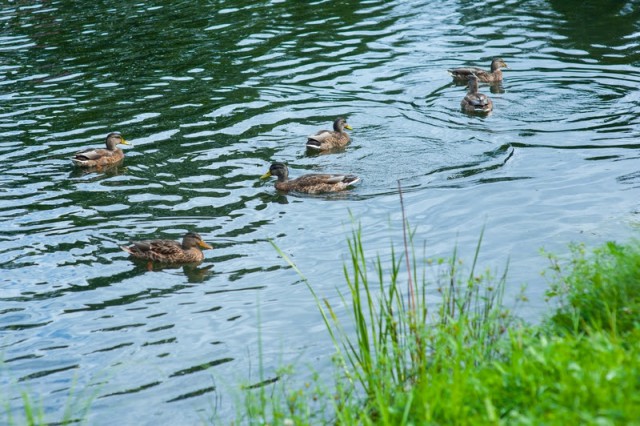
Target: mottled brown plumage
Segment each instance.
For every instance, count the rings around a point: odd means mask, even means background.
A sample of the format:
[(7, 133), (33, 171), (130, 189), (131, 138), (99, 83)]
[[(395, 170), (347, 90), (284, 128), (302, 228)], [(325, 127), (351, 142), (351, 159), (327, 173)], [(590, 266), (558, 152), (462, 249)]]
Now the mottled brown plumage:
[(506, 63), (500, 58), (493, 58), (491, 65), (491, 72), (478, 68), (474, 67), (450, 69), (448, 71), (451, 76), (456, 80), (460, 82), (466, 82), (470, 75), (475, 74), (479, 82), (497, 82), (502, 81), (503, 78), (501, 68), (508, 68)]
[(190, 232), (185, 234), (181, 243), (171, 240), (155, 240), (133, 241), (130, 246), (121, 246), (121, 248), (135, 258), (165, 263), (191, 263), (200, 262), (204, 259), (204, 255), (200, 249), (213, 249), (210, 245), (203, 241), (200, 234)]
[(353, 130), (344, 118), (337, 118), (333, 124), (333, 131), (326, 130), (322, 130), (313, 135), (308, 136), (306, 147), (311, 150), (321, 151), (344, 147), (350, 140), (349, 136), (343, 129)]
[(106, 148), (93, 148), (77, 152), (71, 159), (75, 166), (86, 168), (107, 166), (120, 162), (124, 157), (124, 152), (116, 146), (119, 144), (129, 145), (128, 141), (125, 140), (119, 132), (112, 132), (107, 135), (106, 140)]
[(271, 165), (269, 171), (260, 178), (265, 179), (275, 175), (278, 179), (275, 185), (276, 189), (283, 191), (294, 191), (313, 194), (327, 192), (334, 192), (346, 189), (348, 186), (353, 185), (359, 181), (358, 177), (353, 175), (335, 174), (308, 174), (288, 181), (288, 169), (285, 164), (276, 162)]
[(478, 82), (475, 75), (471, 74), (468, 78), (468, 92), (461, 102), (461, 107), (464, 111), (472, 113), (487, 113), (491, 111), (493, 107), (491, 99), (487, 96), (478, 92)]

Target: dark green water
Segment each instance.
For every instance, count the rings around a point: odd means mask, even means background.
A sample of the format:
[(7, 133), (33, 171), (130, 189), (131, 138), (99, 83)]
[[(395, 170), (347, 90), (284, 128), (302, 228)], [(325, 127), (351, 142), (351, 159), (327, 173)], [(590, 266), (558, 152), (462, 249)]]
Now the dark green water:
[[(258, 323), (262, 339), (262, 357), (267, 378), (275, 377), (275, 368), (287, 363), (327, 370), (332, 347), (308, 290), (271, 247), (270, 238), (295, 260), (319, 294), (337, 303), (352, 216), (361, 223), (370, 255), (389, 253), (390, 241), (401, 242), (397, 180), (402, 182), (408, 217), (432, 257), (450, 256), (455, 245), (469, 262), (482, 228), (486, 227), (480, 264), (499, 271), (510, 258), (508, 300), (526, 283), (530, 302), (520, 307), (519, 314), (533, 321), (544, 313), (545, 261), (537, 254), (540, 247), (563, 254), (569, 242), (593, 244), (634, 235), (638, 220), (640, 1), (390, 1), (246, 1), (124, 2), (103, 0), (95, 2), (51, 1), (4, 1), (0, 8), (0, 339), (2, 403), (19, 408), (21, 389), (40, 400), (49, 420), (60, 420), (70, 389), (98, 393), (89, 415), (90, 424), (195, 424), (215, 413), (224, 420), (234, 416), (232, 393), (240, 383), (258, 382)], [(199, 267), (152, 271), (130, 261), (118, 247), (131, 239), (178, 238), (188, 230), (196, 230), (215, 247)], [(312, 171), (352, 172), (362, 177), (361, 185), (346, 193), (328, 196), (283, 195), (258, 178), (272, 161), (287, 161), (293, 176)], [(502, 56), (509, 65), (501, 88), (480, 87), (493, 98), (495, 111), (487, 117), (469, 117), (458, 110), (466, 89), (452, 84), (445, 69), (465, 65), (488, 67), (491, 57)], [(119, 130), (133, 143), (122, 166), (107, 173), (75, 173), (68, 158), (78, 149), (101, 145), (108, 131)], [(353, 127), (351, 144), (342, 152), (310, 157), (304, 153), (305, 136), (327, 126), (342, 114)]]

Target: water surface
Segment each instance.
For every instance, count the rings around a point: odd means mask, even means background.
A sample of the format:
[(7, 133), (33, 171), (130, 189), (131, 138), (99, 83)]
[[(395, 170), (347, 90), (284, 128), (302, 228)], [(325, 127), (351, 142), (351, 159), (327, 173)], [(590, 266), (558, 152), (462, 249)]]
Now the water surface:
[[(456, 245), (468, 261), (484, 228), (480, 265), (499, 272), (509, 262), (509, 302), (525, 284), (530, 301), (517, 309), (524, 318), (535, 321), (545, 312), (542, 247), (563, 255), (569, 242), (596, 244), (633, 235), (638, 223), (638, 162), (640, 2), (636, 1), (442, 1), (437, 6), (427, 1), (281, 1), (101, 2), (35, 1), (10, 1), (0, 7), (0, 340), (2, 391), (12, 407), (20, 407), (23, 388), (40, 400), (50, 420), (60, 420), (70, 391), (97, 395), (89, 414), (90, 424), (198, 423), (214, 415), (227, 420), (235, 415), (233, 394), (240, 383), (259, 383), (259, 337), (266, 378), (274, 378), (277, 366), (294, 362), (304, 375), (309, 366), (327, 371), (332, 347), (308, 289), (272, 248), (270, 239), (293, 259), (320, 295), (337, 304), (352, 217), (362, 225), (366, 247), (371, 255), (388, 253), (391, 243), (402, 241), (397, 181), (401, 181), (408, 218), (432, 257), (449, 256)], [(118, 247), (132, 239), (177, 238), (194, 229), (215, 247), (200, 266), (150, 270), (132, 261)], [(258, 180), (272, 161), (287, 161), (292, 176), (319, 171), (356, 173), (363, 182), (344, 194), (321, 196), (276, 193), (272, 183)], [(509, 63), (502, 86), (480, 88), (493, 98), (495, 111), (487, 117), (467, 116), (458, 109), (466, 88), (453, 84), (445, 70), (457, 66), (487, 66), (495, 55)], [(102, 144), (107, 132), (119, 130), (131, 141), (123, 165), (100, 174), (74, 171), (68, 157), (78, 150)], [(348, 148), (326, 155), (306, 155), (305, 136), (330, 125), (336, 116), (345, 116), (354, 128)]]

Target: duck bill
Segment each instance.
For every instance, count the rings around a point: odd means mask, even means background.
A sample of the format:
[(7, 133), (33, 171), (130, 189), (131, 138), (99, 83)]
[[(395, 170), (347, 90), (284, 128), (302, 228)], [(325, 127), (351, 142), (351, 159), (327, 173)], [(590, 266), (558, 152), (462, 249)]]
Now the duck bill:
[(120, 144), (128, 145), (132, 145), (131, 144), (130, 142), (123, 138), (123, 140), (122, 138)]
[(213, 247), (205, 242), (203, 241), (198, 241), (198, 246), (203, 249), (213, 249)]
[(269, 171), (267, 172), (260, 177), (260, 179), (266, 179), (270, 177), (271, 177), (271, 172)]
[(346, 124), (344, 127), (344, 128), (349, 130), (353, 130), (353, 129), (350, 125)]

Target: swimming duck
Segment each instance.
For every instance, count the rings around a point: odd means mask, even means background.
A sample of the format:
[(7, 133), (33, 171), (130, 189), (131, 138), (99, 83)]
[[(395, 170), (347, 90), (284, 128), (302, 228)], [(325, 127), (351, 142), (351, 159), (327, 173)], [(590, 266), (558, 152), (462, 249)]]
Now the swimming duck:
[(268, 171), (260, 178), (265, 179), (275, 175), (278, 179), (275, 184), (275, 188), (281, 191), (294, 191), (313, 194), (325, 192), (333, 192), (343, 190), (361, 180), (355, 175), (335, 174), (310, 174), (304, 175), (292, 180), (288, 180), (288, 169), (285, 163), (274, 162)]
[(469, 75), (475, 74), (479, 82), (497, 82), (502, 81), (503, 78), (501, 68), (508, 68), (507, 65), (502, 58), (493, 58), (491, 65), (491, 71), (489, 72), (479, 68), (472, 67), (451, 69), (447, 70), (450, 75), (456, 80), (462, 82), (466, 82)]
[(183, 236), (182, 243), (171, 240), (154, 240), (132, 241), (130, 246), (121, 246), (121, 249), (127, 252), (134, 258), (142, 259), (164, 263), (191, 263), (200, 262), (204, 259), (204, 255), (200, 249), (212, 249), (212, 246), (203, 241), (199, 234), (193, 232), (189, 232)]
[(487, 113), (491, 111), (493, 107), (491, 99), (487, 96), (478, 92), (478, 80), (474, 73), (468, 76), (468, 92), (461, 102), (462, 109), (467, 112), (478, 113)]
[(346, 119), (340, 117), (335, 120), (333, 124), (333, 131), (326, 130), (322, 130), (313, 135), (308, 136), (306, 146), (308, 149), (320, 151), (343, 147), (350, 141), (350, 136), (343, 130), (345, 129), (352, 130), (352, 127), (347, 123)]
[(129, 142), (125, 140), (119, 132), (110, 132), (106, 138), (106, 148), (93, 148), (77, 152), (71, 160), (76, 166), (83, 167), (98, 167), (111, 165), (118, 162), (124, 158), (124, 152), (116, 146), (119, 144), (129, 145)]

